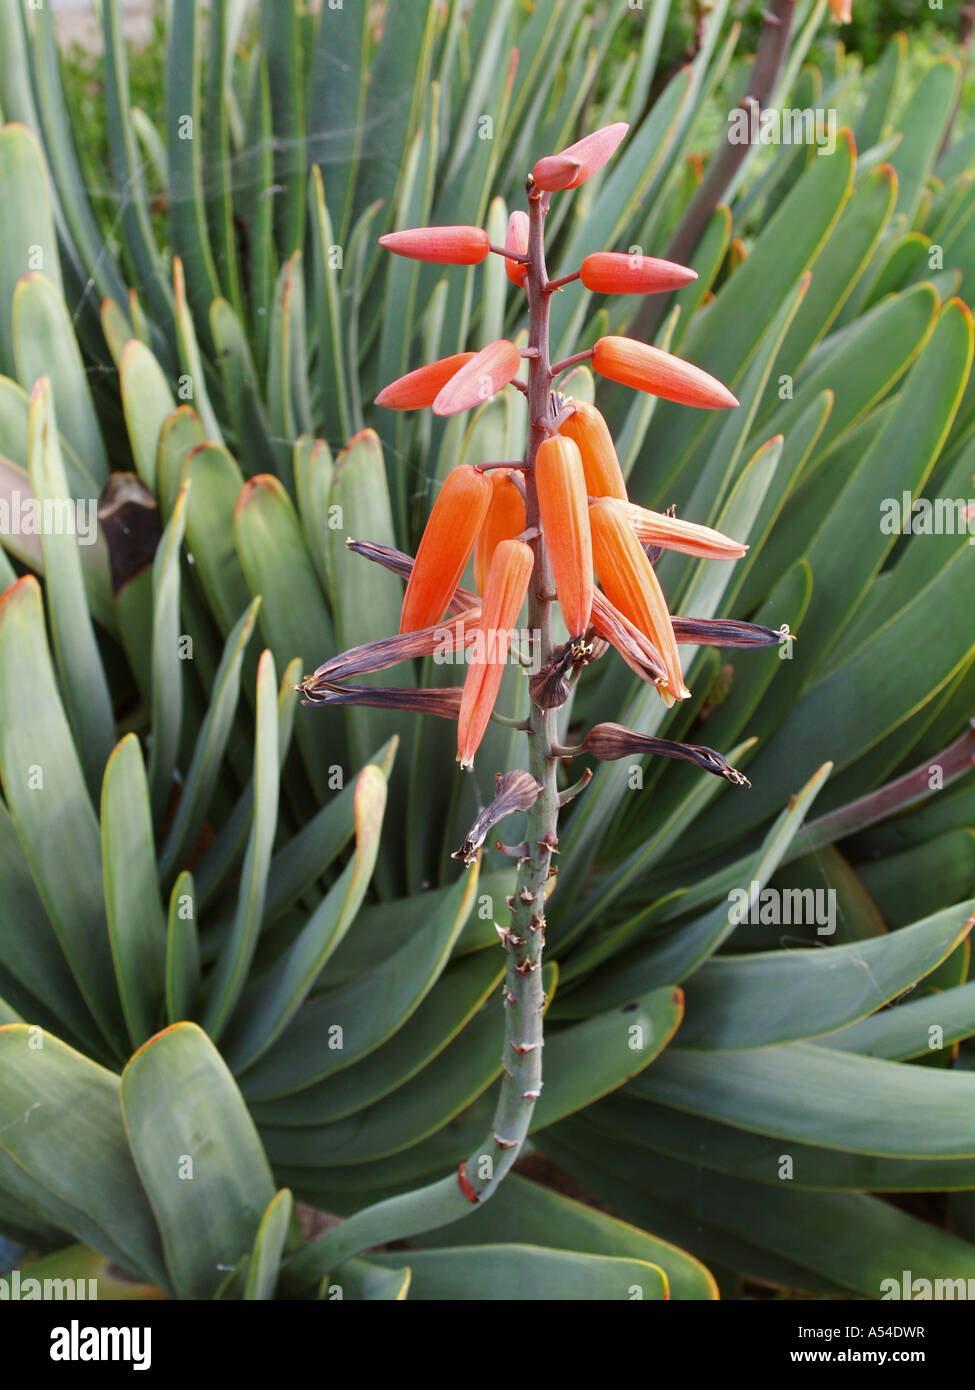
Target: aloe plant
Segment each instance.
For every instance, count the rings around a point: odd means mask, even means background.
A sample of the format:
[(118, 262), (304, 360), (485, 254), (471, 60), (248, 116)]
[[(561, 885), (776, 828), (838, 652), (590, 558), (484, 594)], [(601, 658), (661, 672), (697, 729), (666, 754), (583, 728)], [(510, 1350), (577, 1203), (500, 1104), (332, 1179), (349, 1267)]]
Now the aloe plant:
[[(834, 45), (821, 70), (803, 65), (826, 4), (798, 6), (765, 104), (838, 109), (851, 128), (828, 154), (803, 145), (746, 150), (686, 258), (699, 277), (669, 300), (654, 341), (728, 384), (742, 405), (719, 419), (599, 387), (630, 496), (750, 543), (735, 567), (668, 554), (656, 566), (676, 613), (709, 623), (717, 612), (798, 637), (728, 663), (713, 646), (683, 647), (691, 698), (672, 710), (604, 660), (562, 710), (566, 744), (608, 717), (646, 737), (719, 748), (753, 783), (744, 791), (657, 756), (604, 763), (566, 813), (547, 941), (545, 1084), (528, 1142), (630, 1224), (509, 1175), (489, 1202), (397, 1251), (334, 1268), (327, 1243), (303, 1243), (287, 1195), (345, 1217), (452, 1174), (488, 1130), (501, 1068), (501, 955), (494, 926), (514, 885), (510, 862), (492, 848), (462, 875), (449, 858), (493, 794), (493, 772), (515, 768), (517, 730), (491, 725), (471, 777), (455, 778), (449, 726), (356, 705), (341, 719), (298, 706), (294, 685), (318, 663), (398, 628), (400, 581), (346, 549), (347, 536), (412, 553), (439, 484), (454, 465), (523, 457), (527, 420), (510, 391), (446, 422), (373, 408), (370, 398), (417, 363), (525, 339), (525, 301), (499, 259), (447, 272), (382, 255), (374, 240), (394, 226), (477, 224), (499, 245), (535, 154), (564, 147), (583, 129), (630, 120), (621, 156), (549, 216), (553, 262), (571, 269), (607, 247), (665, 256), (701, 185), (709, 115), (730, 111), (755, 76), (722, 3), (712, 8), (698, 52), (648, 103), (667, 4), (648, 5), (639, 50), (607, 82), (600, 66), (624, 7), (392, 4), (381, 36), (367, 31), (365, 5), (310, 15), (296, 5), (262, 5), (252, 34), (238, 6), (215, 4), (207, 34), (195, 3), (173, 4), (165, 114), (130, 112), (116, 2), (103, 4), (111, 169), (99, 169), (63, 104), (48, 11), (1, 5), (0, 497), (102, 502), (96, 544), (5, 528), (0, 615), (1, 1049), (0, 1228), (58, 1269), (101, 1269), (106, 1258), (167, 1294), (213, 1295), (506, 1296), (515, 1288), (701, 1298), (738, 1290), (742, 1275), (780, 1286), (876, 1297), (887, 1274), (966, 1274), (971, 1265), (968, 923), (973, 895), (968, 535), (882, 530), (884, 500), (967, 498), (973, 469), (970, 300), (975, 271), (970, 170), (975, 141), (955, 113), (959, 67), (940, 59), (905, 93), (901, 38), (865, 80)], [(607, 336), (641, 336), (641, 303), (573, 286), (553, 299), (550, 330), (556, 360)], [(728, 895), (756, 884), (836, 892), (836, 935), (730, 923)], [(921, 1220), (876, 1193), (950, 1190), (951, 1230)], [(509, 671), (498, 702), (517, 721), (527, 714), (527, 677)], [(565, 373), (567, 394), (591, 402), (595, 383), (585, 362)], [(186, 1136), (196, 1123), (220, 1158), (209, 1170)], [(69, 1151), (64, 1114), (91, 1118)], [(429, 659), (419, 688), (443, 675)]]

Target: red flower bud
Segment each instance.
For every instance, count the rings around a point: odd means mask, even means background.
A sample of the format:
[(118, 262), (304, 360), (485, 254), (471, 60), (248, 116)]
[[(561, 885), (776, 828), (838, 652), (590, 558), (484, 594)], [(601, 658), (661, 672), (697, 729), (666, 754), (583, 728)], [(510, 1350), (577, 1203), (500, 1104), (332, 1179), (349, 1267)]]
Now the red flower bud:
[(431, 406), (443, 386), (468, 362), (475, 356), (475, 352), (463, 352), (446, 357), (421, 367), (397, 379), (382, 389), (375, 399), (375, 404), (392, 409), (416, 409)]
[(590, 505), (593, 557), (602, 588), (613, 605), (649, 639), (662, 658), (670, 694), (677, 699), (686, 698), (689, 692), (683, 682), (679, 655), (665, 599), (655, 574), (628, 520), (626, 506), (615, 499), (604, 498)]
[(373, 686), (347, 686), (337, 683), (320, 685), (303, 699), (302, 704), (325, 707), (344, 706), (363, 706), (433, 715), (456, 720), (459, 716), (462, 694), (462, 687), (418, 688), (397, 688)]
[[(360, 541), (350, 537), (345, 541), (346, 547), (362, 557), (379, 564), (408, 582), (414, 568), (415, 558), (391, 547), (368, 541)], [(448, 606), (448, 612), (453, 616), (459, 616), (473, 609), (480, 609), (480, 599), (478, 595), (468, 590), (457, 587)]]
[(490, 344), (479, 352), (446, 383), (433, 402), (434, 414), (448, 416), (481, 404), (495, 394), (517, 376), (521, 363), (520, 353), (513, 343), (502, 339)]
[(597, 588), (594, 592), (592, 615), (592, 626), (599, 639), (615, 648), (627, 664), (641, 679), (656, 686), (665, 704), (669, 707), (674, 704), (674, 697), (668, 693), (667, 676), (662, 657), (654, 643)]
[(727, 388), (703, 370), (655, 347), (625, 337), (610, 336), (598, 339), (593, 351), (592, 368), (604, 377), (677, 403), (713, 409), (737, 406), (738, 401)]
[(694, 281), (698, 274), (691, 269), (666, 260), (646, 256), (602, 252), (585, 256), (580, 269), (580, 278), (585, 288), (602, 293), (650, 293), (676, 290)]
[(532, 177), (535, 187), (544, 191), (554, 191), (566, 189), (574, 186), (582, 169), (582, 163), (580, 159), (562, 153), (544, 157), (537, 162), (532, 171)]
[(313, 695), (317, 686), (327, 686), (359, 675), (374, 673), (407, 660), (462, 649), (471, 639), (480, 619), (480, 608), (466, 611), (451, 621), (362, 644), (330, 658), (311, 675), (305, 677), (298, 688), (305, 694)]
[[(517, 210), (510, 214), (504, 248), (523, 254), (527, 254), (529, 245), (529, 220), (525, 211)], [(527, 271), (527, 265), (505, 257), (505, 268), (507, 276), (512, 283), (524, 287)]]
[(620, 122), (608, 125), (586, 136), (560, 153), (578, 159), (582, 167), (570, 187), (577, 187), (604, 166), (612, 156), (626, 134), (629, 128), (627, 123)]
[(471, 226), (445, 226), (403, 230), (387, 234), (379, 238), (379, 244), (395, 254), (427, 262), (468, 265), (483, 262), (489, 253), (489, 236), (483, 229)]

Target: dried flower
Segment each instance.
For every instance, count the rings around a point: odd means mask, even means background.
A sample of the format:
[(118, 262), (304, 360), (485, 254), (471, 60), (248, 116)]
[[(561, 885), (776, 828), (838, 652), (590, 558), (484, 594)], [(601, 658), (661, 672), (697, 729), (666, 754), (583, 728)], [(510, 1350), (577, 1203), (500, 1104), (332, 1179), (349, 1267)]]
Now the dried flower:
[(595, 644), (584, 637), (575, 637), (556, 649), (551, 658), (529, 681), (529, 692), (533, 702), (539, 709), (559, 708), (568, 698), (571, 690), (569, 678), (574, 671), (588, 664), (596, 657)]
[[(346, 547), (365, 558), (379, 564), (393, 573), (408, 581), (415, 565), (415, 558), (392, 547), (388, 547), (378, 543), (346, 538)], [(479, 609), (481, 601), (479, 595), (458, 586), (455, 590), (448, 607), (449, 614), (456, 616), (474, 608)]]
[(652, 642), (662, 658), (670, 694), (679, 699), (690, 694), (683, 681), (677, 644), (674, 638), (666, 602), (656, 576), (629, 523), (626, 507), (615, 499), (604, 498), (590, 504), (593, 553), (596, 570), (601, 584), (611, 602)]
[(729, 764), (723, 756), (711, 748), (643, 735), (615, 723), (603, 723), (592, 728), (582, 741), (582, 748), (600, 760), (610, 761), (629, 756), (649, 754), (691, 762), (705, 770), (722, 777), (737, 786), (750, 786), (748, 779)]
[(452, 858), (463, 859), (466, 866), (473, 863), (486, 838), (488, 831), (496, 824), (513, 813), (526, 811), (535, 803), (544, 786), (527, 771), (515, 770), (495, 777), (495, 796), (491, 803), (479, 813), (459, 850), (453, 852)]

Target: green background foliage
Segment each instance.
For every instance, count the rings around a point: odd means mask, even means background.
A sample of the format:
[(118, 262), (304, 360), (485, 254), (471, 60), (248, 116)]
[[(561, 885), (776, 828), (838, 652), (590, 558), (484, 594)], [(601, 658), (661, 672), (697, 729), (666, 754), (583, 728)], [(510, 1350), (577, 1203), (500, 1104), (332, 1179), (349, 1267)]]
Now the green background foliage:
[[(975, 141), (957, 60), (893, 37), (862, 63), (817, 28), (824, 5), (801, 5), (778, 104), (835, 108), (849, 131), (828, 154), (800, 144), (760, 147), (721, 193), (688, 257), (700, 276), (650, 320), (642, 303), (567, 289), (552, 307), (557, 356), (613, 331), (649, 337), (728, 382), (742, 406), (720, 417), (599, 388), (583, 366), (565, 384), (607, 413), (634, 499), (722, 528), (752, 547), (738, 567), (665, 556), (658, 571), (675, 613), (750, 619), (799, 634), (789, 651), (684, 650), (694, 698), (670, 713), (611, 656), (587, 669), (561, 714), (566, 743), (602, 719), (717, 747), (753, 780), (747, 793), (663, 759), (603, 765), (566, 815), (549, 920), (545, 1077), (528, 1167), (472, 1215), (450, 1176), (489, 1126), (501, 1060), (497, 932), (512, 869), (493, 849), (467, 874), (450, 858), (501, 770), (518, 765), (517, 733), (493, 726), (471, 778), (454, 774), (452, 726), (367, 708), (320, 712), (297, 703), (296, 681), (337, 650), (396, 630), (402, 584), (344, 547), (347, 535), (413, 550), (437, 486), (455, 463), (520, 455), (527, 422), (513, 392), (448, 422), (375, 410), (377, 388), (420, 362), (524, 332), (524, 308), (497, 259), (472, 268), (422, 266), (378, 253), (374, 239), (391, 227), (477, 221), (499, 242), (533, 160), (601, 123), (631, 120), (619, 158), (549, 214), (552, 271), (604, 247), (663, 255), (685, 222), (750, 72), (755, 35), (714, 4), (690, 66), (669, 70), (667, 0), (634, 17), (574, 0), (554, 10), (494, 0), (315, 14), (268, 0), (248, 24), (236, 4), (173, 0), (164, 40), (131, 55), (119, 38), (117, 0), (104, 3), (106, 60), (61, 63), (45, 13), (2, 0), (0, 17), (0, 496), (102, 503), (99, 542), (5, 534), (0, 572), (0, 1228), (48, 1271), (127, 1269), (138, 1294), (231, 1297), (488, 1297), (541, 1289), (546, 1297), (737, 1297), (744, 1289), (874, 1297), (892, 1271), (946, 1278), (972, 1269), (974, 991), (968, 937), (975, 890), (971, 719), (975, 681), (968, 535), (889, 534), (879, 525), (884, 498), (968, 498), (975, 468), (971, 301), (975, 292)], [(837, 928), (730, 921), (729, 894), (757, 884), (834, 893)], [(311, 1207), (360, 1222), (376, 1247), (411, 1221), (410, 1249), (349, 1259), (340, 1233), (310, 1241)], [(374, 678), (385, 685), (455, 683), (455, 673), (428, 663)], [(512, 667), (500, 697), (506, 714), (525, 709), (525, 676)], [(613, 1213), (561, 1195), (571, 1183)], [(85, 116), (97, 82), (105, 121)]]

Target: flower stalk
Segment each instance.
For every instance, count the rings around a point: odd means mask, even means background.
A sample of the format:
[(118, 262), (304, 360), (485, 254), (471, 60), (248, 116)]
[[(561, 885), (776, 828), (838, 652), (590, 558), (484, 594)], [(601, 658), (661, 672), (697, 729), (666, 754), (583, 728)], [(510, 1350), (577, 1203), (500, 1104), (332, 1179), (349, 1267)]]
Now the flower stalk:
[[(491, 1196), (516, 1161), (524, 1145), (543, 1086), (543, 961), (547, 902), (556, 868), (559, 810), (588, 785), (591, 769), (560, 791), (558, 777), (564, 758), (660, 755), (685, 759), (740, 786), (748, 783), (715, 750), (646, 737), (637, 731), (604, 724), (570, 748), (558, 738), (559, 711), (578, 672), (613, 648), (669, 705), (689, 695), (681, 672), (677, 623), (687, 639), (762, 646), (780, 634), (746, 624), (671, 618), (646, 547), (679, 549), (714, 559), (737, 559), (747, 547), (712, 530), (631, 504), (608, 425), (596, 408), (553, 391), (553, 378), (574, 364), (589, 360), (597, 374), (687, 405), (716, 410), (738, 404), (727, 388), (697, 367), (632, 339), (609, 336), (553, 365), (550, 353), (551, 296), (581, 277), (617, 290), (661, 291), (694, 277), (686, 268), (609, 253), (588, 258), (584, 269), (549, 280), (545, 253), (544, 222), (552, 194), (576, 187), (611, 157), (627, 128), (617, 124), (587, 136), (564, 152), (539, 160), (527, 181), (528, 211), (511, 213), (504, 249), (467, 227), (416, 229), (383, 237), (383, 244), (400, 254), (464, 264), (495, 251), (505, 255), (509, 279), (528, 299), (528, 347), (499, 338), (472, 356), (433, 363), (389, 384), (377, 399), (393, 408), (428, 405), (441, 417), (469, 410), (511, 385), (527, 396), (528, 442), (524, 461), (456, 465), (432, 509), (416, 558), (367, 542), (347, 542), (355, 551), (392, 569), (407, 581), (400, 634), (329, 659), (301, 687), (308, 703), (388, 703), (457, 719), (460, 767), (470, 768), (491, 718), (526, 732), (528, 769), (498, 775), (495, 799), (478, 817), (455, 856), (474, 865), (491, 827), (515, 811), (525, 814), (524, 840), (497, 847), (516, 861), (515, 887), (496, 926), (505, 957), (502, 1073), (493, 1120), (481, 1142), (450, 1177), (363, 1210), (287, 1263), (295, 1288), (305, 1288), (315, 1274), (381, 1242), (408, 1237), (455, 1220)], [(463, 689), (409, 691), (343, 686), (344, 679), (429, 650), (443, 639), (449, 651), (470, 651)], [(493, 711), (515, 626), (526, 600), (533, 672), (528, 719), (505, 719)], [(477, 593), (458, 587), (471, 556)]]
[[(505, 1020), (503, 1074), (491, 1131), (461, 1167), (462, 1189), (472, 1204), (486, 1199), (512, 1167), (527, 1135), (543, 1082), (543, 1012), (545, 1003), (542, 981), (546, 893), (557, 844), (559, 797), (557, 781), (557, 711), (531, 702), (528, 769), (542, 788), (526, 816), (527, 857), (519, 862), (515, 892), (510, 901), (510, 924), (502, 938), (506, 954), (504, 993)], [(555, 651), (552, 618), (555, 579), (543, 530), (534, 468), (539, 450), (554, 428), (549, 335), (551, 293), (548, 288), (544, 242), (545, 209), (542, 194), (529, 183), (529, 260), (525, 280), (529, 312), (529, 347), (537, 350), (528, 360), (528, 407), (530, 426), (525, 475), (526, 526), (539, 528), (531, 544), (535, 559), (528, 591), (528, 625), (540, 647), (535, 656), (542, 667), (552, 659)]]

